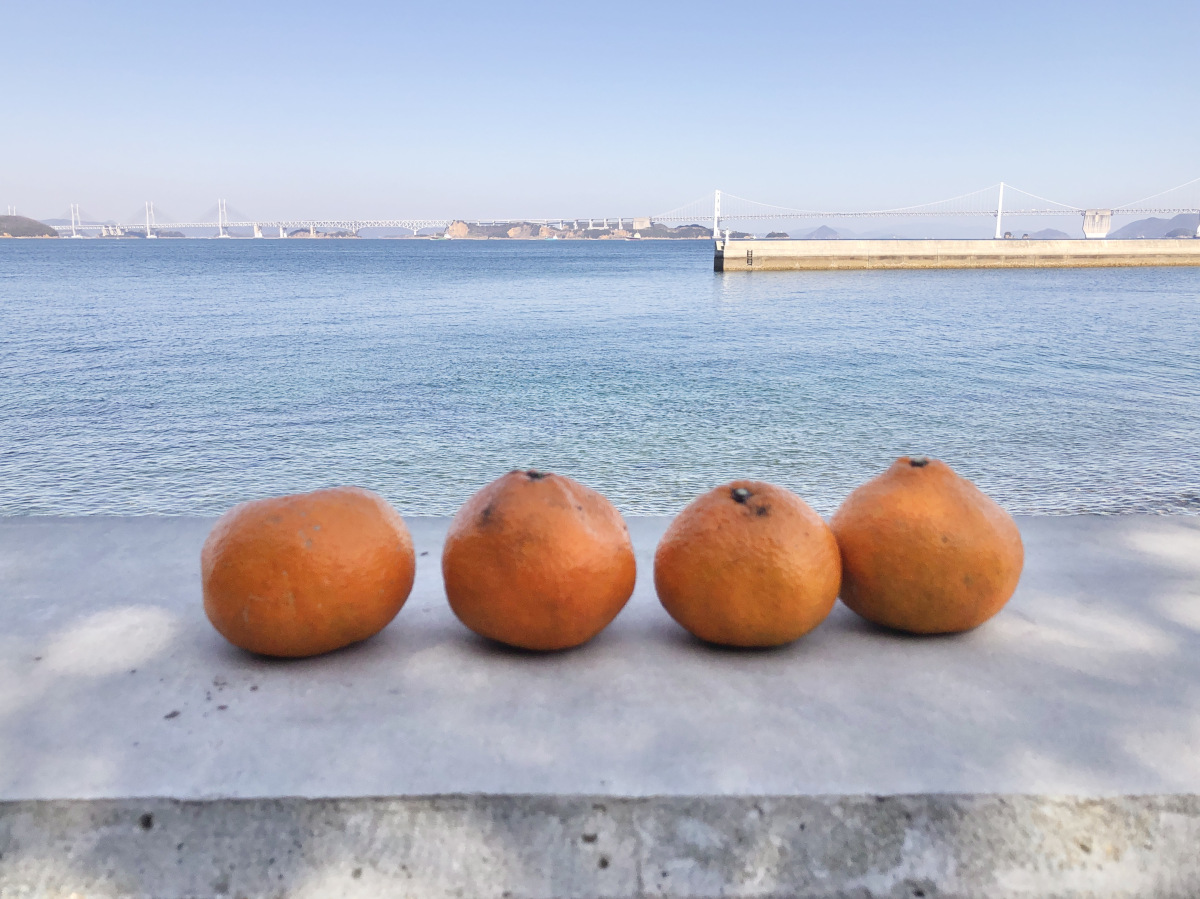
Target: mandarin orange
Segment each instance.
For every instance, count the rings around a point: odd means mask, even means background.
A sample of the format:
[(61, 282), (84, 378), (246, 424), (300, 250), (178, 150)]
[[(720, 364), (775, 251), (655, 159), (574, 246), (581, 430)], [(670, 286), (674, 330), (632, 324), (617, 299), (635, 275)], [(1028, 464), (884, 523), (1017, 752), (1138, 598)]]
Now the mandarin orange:
[(309, 493), (256, 500), (237, 505), (218, 520), (205, 542), (201, 555), (204, 610), (215, 628), (234, 645), (268, 656), (301, 657), (327, 652), (366, 639), (384, 628), (396, 616), (411, 591), (415, 574), (415, 555), (410, 534), (400, 515), (378, 494), (356, 487), (338, 487)]
[(829, 614), (836, 600), (842, 570), (836, 542), (828, 526), (798, 495), (782, 487), (757, 481), (739, 480), (716, 488), (693, 501), (673, 520), (656, 549), (654, 578), (659, 600), (670, 615), (690, 633), (710, 643), (741, 647), (769, 647), (791, 642), (815, 628)]
[(988, 496), (940, 460), (903, 456), (882, 474), (851, 492), (830, 521), (841, 551), (843, 563), (842, 601), (865, 619), (890, 628), (920, 634), (950, 633), (973, 629), (996, 614), (1015, 592), (1023, 564), (1023, 545), (1018, 527), (1010, 516)]
[(636, 576), (636, 564), (628, 530), (618, 511), (604, 496), (568, 477), (533, 470), (509, 472), (481, 489), (455, 514), (446, 539), (442, 561), (445, 589), (452, 609), (463, 624), (480, 635), (516, 647), (535, 650), (558, 650), (577, 646), (591, 639), (612, 621), (631, 596)]

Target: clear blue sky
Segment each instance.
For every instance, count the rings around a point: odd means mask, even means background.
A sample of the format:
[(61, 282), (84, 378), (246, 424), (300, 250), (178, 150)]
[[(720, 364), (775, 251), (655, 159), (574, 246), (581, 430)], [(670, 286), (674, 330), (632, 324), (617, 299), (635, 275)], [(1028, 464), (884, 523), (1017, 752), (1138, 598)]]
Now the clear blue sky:
[(628, 215), (662, 212), (718, 188), (758, 200), (810, 208), (882, 208), (938, 199), (1002, 181), (1079, 206), (1120, 204), (1200, 175), (1200, 2), (698, 3), (343, 3), (111, 2), (0, 3), (0, 41), (8, 79), (0, 105), (0, 203), (36, 217), (57, 216), (74, 201), (96, 217), (125, 218), (149, 198), (176, 220), (197, 215), (221, 198), (250, 216), (492, 216)]

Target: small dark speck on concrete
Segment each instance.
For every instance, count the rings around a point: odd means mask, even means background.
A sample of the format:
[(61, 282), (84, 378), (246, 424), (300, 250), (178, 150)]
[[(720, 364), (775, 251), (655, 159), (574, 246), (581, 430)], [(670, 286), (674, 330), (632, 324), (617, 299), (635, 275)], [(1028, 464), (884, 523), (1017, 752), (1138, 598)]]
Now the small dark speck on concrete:
[(915, 888), (913, 892), (913, 896), (917, 899), (922, 899), (926, 895), (924, 890), (919, 888)]
[(609, 858), (606, 856), (601, 856), (598, 862), (598, 867), (601, 869), (606, 869), (609, 865)]
[(669, 872), (665, 870), (664, 870), (662, 871), (661, 872), (661, 877), (665, 878), (669, 877)]
[(138, 823), (142, 830), (147, 831), (151, 830), (153, 826), (153, 815), (150, 813), (145, 813), (140, 816)]
[(581, 835), (582, 841), (586, 843), (595, 843), (599, 836), (595, 833), (585, 833)]
[(183, 850), (185, 844), (181, 842), (182, 843), (178, 843), (176, 847), (177, 851), (179, 851)]
[(182, 713), (178, 710), (173, 710), (164, 716), (164, 720), (165, 719), (169, 720), (177, 717)]
[(42, 660), (42, 656), (36, 656), (38, 657), (34, 657), (34, 661), (40, 661)]
[(217, 710), (222, 710), (220, 711), (226, 710), (228, 709), (228, 705), (221, 704), (223, 705), (217, 705)]
[(352, 870), (352, 878), (357, 879), (361, 878), (363, 872), (361, 866)]
[(421, 556), (428, 556), (429, 554), (429, 552), (428, 551), (424, 551), (419, 554)]
[(251, 685), (249, 689), (251, 690), (249, 691), (256, 691), (259, 689), (258, 685)]
[(135, 674), (137, 673), (137, 669), (136, 668), (129, 670), (129, 674)]

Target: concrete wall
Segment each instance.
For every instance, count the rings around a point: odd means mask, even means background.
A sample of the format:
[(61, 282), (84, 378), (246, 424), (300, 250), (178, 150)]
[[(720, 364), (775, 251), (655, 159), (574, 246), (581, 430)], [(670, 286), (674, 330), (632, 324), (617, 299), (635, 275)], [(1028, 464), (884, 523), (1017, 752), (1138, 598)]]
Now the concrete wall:
[(311, 660), (269, 660), (236, 650), (217, 635), (202, 614), (198, 555), (212, 518), (0, 518), (0, 898), (191, 899), (370, 897), (509, 899), (876, 897), (880, 898), (1200, 897), (1200, 516), (1018, 516), (1027, 562), (1015, 597), (995, 619), (967, 634), (920, 639), (869, 626), (840, 603), (818, 629), (792, 645), (769, 651), (727, 651), (700, 644), (671, 621), (654, 596), (651, 560), (668, 518), (629, 518), (639, 573), (631, 603), (598, 638), (572, 652), (521, 653), (478, 639), (454, 619), (443, 592), (439, 563), (448, 519), (410, 518), (418, 566), (413, 594), (395, 621), (371, 640)]
[(1200, 890), (1200, 797), (1120, 797), (1093, 799), (1004, 796), (940, 795), (928, 796), (701, 797), (489, 796), (178, 801), (162, 799), (0, 804), (0, 896), (105, 899), (392, 899), (812, 899), (818, 897), (913, 899), (1042, 899), (1195, 899)]
[(1089, 267), (1200, 265), (1200, 239), (1094, 240), (720, 240), (715, 242), (714, 271), (878, 269)]

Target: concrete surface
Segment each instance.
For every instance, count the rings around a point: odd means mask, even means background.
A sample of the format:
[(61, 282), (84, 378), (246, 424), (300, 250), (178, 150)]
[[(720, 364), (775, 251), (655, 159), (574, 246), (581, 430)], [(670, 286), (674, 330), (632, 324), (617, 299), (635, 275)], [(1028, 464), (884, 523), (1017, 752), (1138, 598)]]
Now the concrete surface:
[(410, 519), (419, 556), (415, 592), (392, 625), (374, 639), (320, 658), (280, 662), (250, 656), (227, 645), (205, 621), (200, 602), (197, 553), (212, 520), (181, 518), (1, 519), (0, 542), (0, 896), (388, 895), (440, 896), (867, 896), (1200, 895), (1200, 520), (1189, 516), (1019, 518), (1028, 553), (1018, 594), (997, 618), (968, 635), (917, 639), (875, 629), (839, 605), (821, 628), (789, 647), (770, 651), (722, 651), (694, 642), (661, 610), (653, 594), (650, 559), (668, 519), (631, 518), (640, 571), (634, 599), (609, 629), (581, 649), (547, 656), (511, 651), (474, 637), (454, 620), (441, 591), (439, 560), (446, 519)]
[(0, 895), (166, 899), (201, 896), (331, 899), (335, 897), (495, 897), (499, 899), (599, 899), (605, 897), (792, 899), (796, 897), (962, 897), (968, 899), (1053, 896), (1193, 899), (1200, 894), (1200, 801), (1195, 797), (1096, 799), (942, 796), (915, 797), (662, 797), (653, 799), (541, 796), (178, 801), (161, 799), (62, 803), (18, 803), (0, 812), (0, 845), (9, 847), (0, 866)]
[(748, 240), (715, 240), (714, 271), (868, 269), (1102, 267), (1200, 265), (1200, 239), (1170, 239), (1110, 240), (1036, 240), (1032, 239), (974, 240)]

